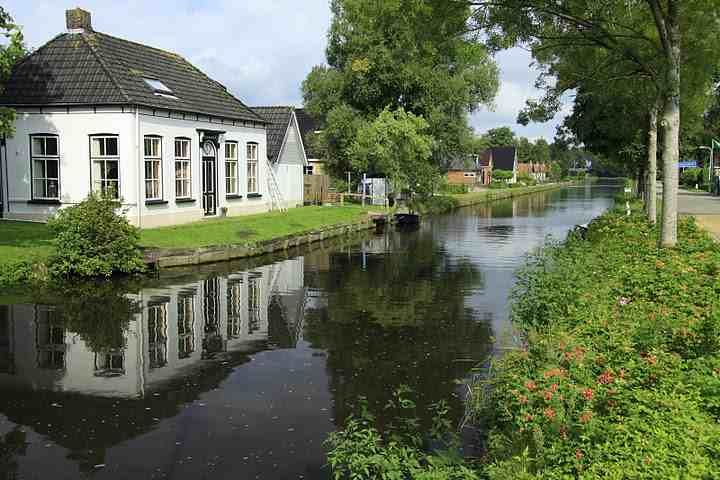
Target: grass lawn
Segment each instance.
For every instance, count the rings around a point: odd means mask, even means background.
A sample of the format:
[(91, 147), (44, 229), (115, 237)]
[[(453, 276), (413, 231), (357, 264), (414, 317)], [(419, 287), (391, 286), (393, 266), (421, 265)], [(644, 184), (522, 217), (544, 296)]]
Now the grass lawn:
[(52, 247), (50, 243), (51, 235), (45, 224), (24, 222), (8, 221), (0, 221), (0, 267), (3, 263), (27, 261), (42, 260), (48, 257), (52, 251)]
[(183, 225), (141, 230), (141, 243), (144, 247), (157, 248), (195, 248), (200, 247), (244, 244), (253, 243), (307, 231), (334, 224), (351, 223), (359, 220), (369, 211), (382, 209), (378, 207), (366, 207), (352, 205), (348, 206), (313, 206), (291, 209), (284, 213), (273, 212), (247, 216), (205, 220)]

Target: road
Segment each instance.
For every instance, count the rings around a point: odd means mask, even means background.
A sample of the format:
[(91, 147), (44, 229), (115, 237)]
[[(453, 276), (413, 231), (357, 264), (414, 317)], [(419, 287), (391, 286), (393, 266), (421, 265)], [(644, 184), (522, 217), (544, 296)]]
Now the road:
[(705, 192), (680, 189), (678, 203), (678, 210), (680, 215), (693, 215), (697, 220), (698, 224), (711, 233), (716, 239), (720, 241), (720, 197), (714, 197)]

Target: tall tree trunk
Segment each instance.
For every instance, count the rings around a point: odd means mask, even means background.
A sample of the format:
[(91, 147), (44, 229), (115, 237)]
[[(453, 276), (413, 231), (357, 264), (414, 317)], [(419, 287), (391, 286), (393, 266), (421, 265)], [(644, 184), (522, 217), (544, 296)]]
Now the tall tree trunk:
[(663, 163), (663, 196), (662, 229), (660, 243), (661, 247), (673, 247), (677, 244), (678, 186), (679, 173), (678, 169), (679, 151), (680, 107), (680, 55), (679, 0), (669, 0), (668, 5), (668, 10), (666, 23), (667, 39), (665, 52), (667, 65), (665, 86), (666, 90), (663, 118), (663, 126), (664, 130), (662, 159)]
[(647, 166), (645, 196), (646, 213), (650, 223), (655, 225), (657, 216), (657, 188), (656, 184), (657, 172), (657, 165), (658, 109), (659, 99), (651, 108), (649, 115), (647, 154)]

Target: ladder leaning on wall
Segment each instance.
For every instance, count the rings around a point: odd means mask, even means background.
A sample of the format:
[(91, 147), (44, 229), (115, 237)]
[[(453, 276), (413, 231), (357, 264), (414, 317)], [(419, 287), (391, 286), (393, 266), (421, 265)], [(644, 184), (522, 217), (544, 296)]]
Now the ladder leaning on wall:
[(266, 158), (266, 165), (268, 173), (268, 189), (270, 200), (270, 209), (273, 210), (277, 209), (282, 212), (288, 211), (284, 203), (278, 181), (272, 163)]

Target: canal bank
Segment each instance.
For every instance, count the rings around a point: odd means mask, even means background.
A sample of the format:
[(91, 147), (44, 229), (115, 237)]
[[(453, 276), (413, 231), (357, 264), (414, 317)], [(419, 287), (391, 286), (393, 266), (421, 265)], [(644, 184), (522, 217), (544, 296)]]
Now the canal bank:
[[(290, 250), (338, 236), (351, 235), (375, 228), (377, 219), (383, 219), (391, 215), (381, 212), (371, 212), (354, 222), (324, 225), (313, 230), (297, 232), (286, 236), (273, 238), (260, 242), (209, 246), (181, 249), (147, 249), (145, 253), (145, 261), (151, 268), (156, 269), (212, 263), (258, 256), (276, 252)], [(526, 195), (559, 189), (573, 184), (573, 182), (566, 182), (524, 187), (490, 190), (474, 193), (441, 196), (445, 201), (438, 202), (440, 206), (432, 210), (431, 214), (440, 214), (459, 208), (513, 198)], [(183, 226), (175, 228), (182, 231)]]
[(548, 236), (563, 238), (574, 225), (587, 222), (609, 208), (618, 187), (594, 185), (575, 186), (476, 205), (429, 217), (417, 230), (341, 236), (298, 251), (238, 261), (168, 269), (137, 284), (117, 282), (100, 289), (62, 285), (50, 295), (33, 287), (25, 297), (0, 308), (0, 434), (19, 449), (9, 449), (9, 468), (17, 478), (75, 479), (90, 475), (99, 480), (121, 480), (131, 473), (139, 478), (296, 478), (329, 479), (324, 441), (359, 412), (363, 403), (380, 425), (403, 424), (403, 412), (385, 408), (395, 392), (411, 387), (410, 397), (422, 431), (432, 425), (430, 406), (445, 402), (451, 423), (457, 425), (465, 412), (464, 389), (457, 381), (473, 375), (473, 368), (495, 350), (497, 340), (507, 328), (509, 293), (527, 253), (544, 244)]

